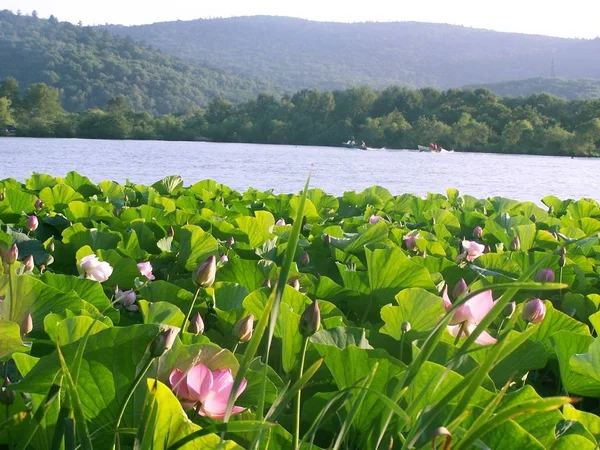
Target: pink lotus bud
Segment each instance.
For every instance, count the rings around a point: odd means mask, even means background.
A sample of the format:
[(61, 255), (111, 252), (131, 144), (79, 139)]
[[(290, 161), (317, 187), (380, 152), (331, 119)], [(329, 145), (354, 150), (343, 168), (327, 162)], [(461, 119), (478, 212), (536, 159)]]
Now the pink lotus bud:
[(288, 281), (288, 284), (298, 291), (300, 290), (300, 284), (299, 279), (298, 277), (294, 277)]
[(417, 247), (416, 238), (414, 235), (410, 235), (405, 237), (405, 245), (407, 249), (407, 250), (412, 251), (416, 249)]
[(33, 323), (31, 314), (27, 314), (25, 318), (23, 320), (20, 327), (21, 333), (24, 336), (30, 333), (33, 329)]
[(28, 218), (25, 225), (27, 229), (31, 231), (35, 231), (38, 227), (39, 224), (37, 216), (33, 215), (32, 215), (28, 217)]
[(14, 403), (16, 395), (14, 391), (8, 391), (8, 387), (12, 384), (8, 376), (4, 380), (0, 393), (0, 403), (4, 405), (11, 405)]
[(272, 286), (271, 280), (267, 278), (267, 280), (266, 278), (263, 284), (263, 287), (271, 288)]
[(18, 256), (18, 248), (16, 244), (16, 242), (10, 249), (3, 251), (3, 259), (5, 263), (9, 265), (14, 264), (16, 260), (17, 262)]
[(197, 286), (205, 288), (212, 286), (215, 280), (217, 266), (216, 262), (216, 258), (214, 255), (209, 257), (198, 266), (195, 270), (193, 274), (193, 281)]
[(286, 224), (285, 220), (282, 218), (280, 218), (280, 219), (276, 221), (275, 225), (278, 226), (285, 226)]
[(244, 343), (250, 341), (253, 331), (254, 316), (251, 313), (250, 315), (242, 319), (235, 324), (232, 330), (232, 334), (235, 339), (239, 342)]
[(24, 261), (24, 268), (25, 272), (30, 272), (34, 269), (35, 265), (34, 264), (34, 260), (33, 255), (30, 255), (26, 257)]
[(230, 236), (227, 241), (226, 244), (226, 248), (230, 249), (234, 247), (235, 241), (235, 240), (233, 236)]
[(310, 262), (310, 258), (308, 253), (305, 250), (301, 256), (300, 261), (301, 265), (306, 267), (307, 266), (308, 266)]
[(55, 250), (55, 243), (53, 242), (51, 242), (49, 246), (49, 250), (50, 252), (54, 252)]
[(514, 301), (510, 301), (503, 309), (503, 311), (502, 313), (505, 318), (510, 318), (515, 311), (516, 309), (516, 304)]
[(173, 227), (171, 226), (170, 226), (167, 233), (168, 235), (168, 237), (174, 237), (175, 232)]
[(369, 219), (369, 223), (372, 224), (374, 224), (378, 223), (381, 219), (381, 217), (376, 215), (371, 215)]
[(517, 236), (516, 236), (512, 239), (511, 243), (510, 248), (512, 251), (519, 251), (521, 248), (520, 238)]
[(225, 254), (224, 254), (220, 257), (219, 262), (222, 265), (228, 262), (229, 260), (227, 255)]
[(41, 199), (37, 199), (34, 206), (36, 210), (41, 210), (44, 206), (44, 205)]
[(536, 275), (536, 280), (537, 282), (546, 283), (551, 283), (555, 281), (555, 275), (553, 270), (549, 268), (545, 268), (547, 269), (541, 269)]
[(480, 226), (476, 226), (473, 230), (472, 234), (475, 239), (481, 239), (483, 231), (482, 227)]
[(467, 292), (468, 288), (467, 284), (463, 278), (461, 278), (456, 284), (453, 289), (452, 293), (454, 298), (457, 299)]
[(189, 331), (194, 334), (197, 335), (202, 335), (204, 331), (205, 327), (203, 320), (199, 312), (196, 312), (192, 318), (190, 320)]
[(542, 322), (545, 316), (546, 312), (546, 305), (542, 300), (538, 298), (534, 298), (526, 303), (523, 308), (522, 315), (523, 320), (535, 324)]
[(123, 305), (123, 307), (128, 308), (132, 306), (135, 302), (137, 297), (135, 291), (131, 290), (124, 291), (118, 290), (116, 294), (115, 295), (115, 300)]
[(157, 358), (160, 357), (168, 351), (170, 350), (174, 343), (175, 339), (177, 335), (177, 330), (174, 328), (167, 328), (160, 332), (152, 342), (150, 345), (150, 353), (153, 358)]
[(301, 316), (299, 324), (299, 331), (301, 335), (305, 337), (309, 337), (313, 335), (318, 329), (320, 325), (321, 321), (321, 317), (319, 309), (317, 299), (314, 302), (307, 306), (305, 310)]

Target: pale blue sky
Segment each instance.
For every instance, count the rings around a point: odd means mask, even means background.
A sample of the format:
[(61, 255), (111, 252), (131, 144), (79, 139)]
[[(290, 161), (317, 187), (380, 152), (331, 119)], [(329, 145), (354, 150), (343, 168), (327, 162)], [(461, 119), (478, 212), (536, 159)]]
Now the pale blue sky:
[(239, 16), (244, 15), (276, 15), (298, 17), (315, 20), (349, 22), (368, 21), (414, 21), (447, 23), (495, 30), (569, 37), (594, 38), (600, 35), (598, 18), (600, 11), (600, 1), (596, 0), (451, 0), (337, 0), (177, 0), (103, 0), (99, 1), (79, 0), (0, 0), (0, 9), (20, 10), (25, 14), (37, 9), (40, 17), (47, 17), (53, 13), (59, 19), (75, 23), (80, 20), (86, 25), (107, 23), (138, 24), (177, 20), (189, 20), (199, 18)]

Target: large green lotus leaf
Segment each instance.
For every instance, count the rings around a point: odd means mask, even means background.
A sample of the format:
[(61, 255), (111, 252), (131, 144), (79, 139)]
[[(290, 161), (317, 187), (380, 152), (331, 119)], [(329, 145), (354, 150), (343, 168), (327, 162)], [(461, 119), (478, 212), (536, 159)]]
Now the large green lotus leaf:
[(87, 279), (78, 278), (73, 276), (58, 274), (46, 271), (40, 278), (44, 283), (66, 294), (73, 291), (82, 299), (94, 306), (100, 311), (108, 315), (113, 319), (118, 318), (118, 314), (111, 308), (106, 310), (112, 305), (104, 292), (101, 283)]
[(62, 212), (68, 207), (71, 202), (83, 200), (83, 196), (71, 187), (65, 184), (58, 184), (53, 187), (46, 187), (42, 189), (39, 195), (40, 199), (44, 202), (45, 206), (51, 210)]
[(291, 373), (299, 362), (303, 339), (298, 330), (300, 319), (300, 315), (294, 312), (291, 306), (284, 302), (282, 302), (279, 309), (275, 330), (277, 335), (281, 337), (282, 359), (283, 370), (287, 374)]
[[(77, 316), (75, 317), (69, 317), (59, 322), (56, 326), (55, 330), (56, 334), (54, 335), (49, 334), (51, 339), (56, 342), (57, 338), (61, 345), (63, 345), (75, 342), (85, 336), (89, 329), (91, 336), (110, 327), (100, 321), (95, 321), (91, 317), (85, 316)], [(53, 315), (49, 315), (46, 317), (50, 317)]]
[(179, 266), (189, 271), (192, 271), (207, 258), (212, 255), (216, 255), (218, 251), (218, 244), (214, 237), (198, 226), (190, 225), (181, 228), (179, 236), (180, 242), (178, 261)]
[(317, 287), (315, 293), (315, 297), (319, 299), (331, 300), (332, 301), (340, 300), (349, 296), (350, 294), (348, 290), (344, 287), (338, 284), (330, 278), (325, 276), (321, 276), (318, 281)]
[[(157, 382), (151, 379), (147, 379), (145, 388), (148, 393), (148, 398), (143, 413), (147, 420), (145, 424), (147, 432), (142, 434), (138, 449), (143, 450), (162, 450), (166, 449), (191, 433), (202, 428), (189, 420), (176, 397), (168, 387), (159, 381)], [(231, 440), (224, 441), (221, 446), (219, 435), (209, 434), (191, 441), (180, 448), (187, 450), (222, 449), (226, 450), (243, 449)]]
[(175, 201), (169, 198), (165, 197), (160, 197), (160, 196), (154, 198), (152, 204), (150, 205), (155, 206), (168, 212), (174, 212), (177, 208)]
[(321, 217), (325, 217), (334, 213), (339, 207), (339, 203), (338, 199), (334, 196), (327, 194), (320, 189), (310, 189), (307, 194), (307, 199), (310, 200), (315, 207), (318, 213)]
[(38, 199), (36, 197), (21, 190), (15, 189), (6, 189), (5, 194), (5, 198), (13, 213), (17, 214), (21, 214), (23, 212), (29, 214), (35, 211), (35, 203)]
[(140, 310), (144, 318), (144, 323), (151, 323), (171, 325), (180, 328), (185, 319), (184, 313), (176, 306), (170, 303), (164, 302), (156, 302), (150, 303), (144, 300), (139, 300), (138, 303), (140, 307)]
[(565, 419), (570, 420), (575, 420), (583, 425), (590, 434), (598, 441), (600, 441), (600, 417), (594, 414), (576, 409), (573, 405), (565, 405), (563, 408), (563, 412)]
[[(534, 436), (524, 429), (518, 424), (511, 420), (500, 425), (481, 437), (481, 441), (485, 447), (484, 448), (498, 450), (543, 450), (546, 448)], [(475, 407), (474, 416), (477, 416), (481, 409)]]
[(371, 294), (380, 305), (390, 303), (401, 290), (412, 287), (425, 289), (434, 292), (436, 288), (427, 269), (413, 262), (398, 248), (392, 248), (376, 249), (372, 250), (367, 248), (365, 251), (367, 261), (369, 285)]
[(595, 204), (590, 201), (584, 199), (580, 199), (568, 205), (567, 210), (570, 217), (576, 219), (580, 219), (588, 217), (600, 217), (600, 209), (597, 204)]
[(567, 200), (563, 201), (552, 195), (545, 197), (541, 200), (545, 205), (549, 207), (551, 206), (554, 210), (554, 214), (558, 217), (564, 214), (567, 210), (568, 205), (574, 200)]
[(20, 326), (16, 323), (6, 320), (0, 319), (0, 361), (4, 362), (10, 359), (14, 353), (21, 352), (29, 352), (30, 347), (26, 346), (21, 339), (21, 335)]
[[(306, 198), (304, 208), (304, 215), (308, 223), (312, 223), (319, 222), (321, 219), (316, 207), (309, 198)], [(300, 204), (300, 196), (295, 196), (290, 199), (289, 204), (289, 211), (287, 212), (288, 217), (296, 218)]]
[(381, 209), (390, 201), (394, 199), (390, 192), (386, 189), (378, 185), (367, 188), (359, 194), (364, 197), (364, 204), (368, 204), (372, 205), (377, 208)]
[(62, 232), (63, 242), (70, 250), (73, 255), (78, 250), (82, 247), (87, 245), (94, 251), (102, 249), (104, 250), (116, 248), (121, 239), (120, 234), (113, 232), (104, 232), (94, 228), (88, 230), (82, 223), (76, 223)]
[(16, 243), (19, 251), (19, 258), (22, 262), (28, 255), (33, 255), (35, 264), (39, 266), (42, 264), (49, 265), (54, 261), (53, 257), (47, 253), (43, 245), (43, 243), (36, 239), (25, 234), (9, 228), (7, 232), (11, 239), (12, 243)]
[(459, 233), (461, 229), (460, 223), (456, 216), (449, 211), (441, 209), (436, 209), (425, 215), (430, 217), (428, 218), (434, 219), (436, 225), (442, 225), (451, 233), (455, 235)]
[(101, 192), (93, 182), (87, 177), (81, 175), (74, 171), (70, 171), (67, 175), (64, 180), (65, 183), (74, 189), (85, 197), (92, 197), (90, 196), (101, 194)]
[(559, 363), (561, 380), (563, 385), (569, 394), (574, 395), (580, 395), (590, 397), (600, 397), (600, 381), (594, 379), (588, 376), (579, 374), (573, 371), (570, 363), (572, 358), (576, 354), (581, 354), (586, 352), (594, 341), (594, 338), (569, 331), (560, 331), (553, 334), (550, 340), (556, 354)]
[(331, 245), (342, 250), (347, 253), (352, 254), (362, 254), (365, 250), (365, 245), (375, 244), (384, 241), (388, 236), (389, 231), (386, 222), (381, 221), (376, 224), (365, 228), (362, 232), (348, 237), (338, 238), (332, 237), (331, 241)]
[(575, 449), (580, 450), (596, 450), (598, 446), (585, 437), (577, 434), (568, 434), (562, 436), (555, 440), (552, 446), (552, 450), (571, 450)]
[[(600, 311), (589, 316), (589, 319), (592, 325), (598, 334), (599, 332), (600, 334)], [(591, 294), (587, 296), (594, 302), (600, 302), (600, 295), (596, 294)]]
[(275, 223), (275, 219), (271, 213), (267, 211), (255, 211), (255, 217), (246, 216), (237, 218), (235, 221), (239, 229), (243, 231), (248, 237), (248, 243), (252, 249), (260, 246), (265, 242), (273, 237), (273, 235), (271, 231)]
[(136, 261), (128, 257), (124, 257), (116, 250), (109, 249), (111, 250), (98, 250), (97, 253), (100, 259), (109, 263), (113, 267), (113, 271), (111, 275), (104, 285), (111, 287), (118, 286), (123, 290), (134, 288), (134, 282), (136, 278), (141, 277)]
[[(252, 370), (250, 369), (246, 372), (247, 386), (242, 395), (236, 402), (236, 406), (241, 406), (249, 408), (254, 408), (257, 403), (258, 403), (263, 385), (264, 375), (263, 370)], [(267, 404), (272, 404), (275, 400), (279, 391), (277, 387), (269, 377), (267, 377), (266, 384), (265, 400)]]
[(48, 285), (31, 275), (25, 275), (13, 277), (11, 289), (8, 280), (8, 274), (0, 276), (0, 297), (5, 296), (4, 300), (0, 305), (0, 315), (7, 319), (12, 301), (12, 320), (18, 324), (22, 323), (23, 319), (30, 313), (33, 320), (33, 330), (29, 335), (36, 338), (44, 338), (43, 323), (45, 316), (53, 312), (57, 313), (69, 309), (73, 311), (85, 310), (95, 317), (100, 316), (99, 311), (89, 303), (84, 301), (74, 292), (64, 293)]
[(216, 307), (224, 311), (229, 311), (243, 308), (243, 301), (248, 296), (249, 292), (247, 288), (237, 283), (227, 282), (217, 282), (214, 286)]
[(339, 272), (344, 284), (344, 287), (347, 289), (358, 292), (362, 294), (369, 294), (370, 292), (368, 273), (365, 271), (357, 271), (351, 269), (346, 265), (336, 262)]
[(159, 253), (159, 249), (157, 246), (157, 238), (153, 231), (145, 224), (143, 220), (139, 220), (130, 221), (129, 228), (135, 231), (140, 247), (148, 253), (157, 254)]
[[(600, 308), (600, 295), (592, 294), (585, 296), (582, 294), (569, 292), (565, 294), (562, 307), (565, 311), (571, 309), (575, 311), (575, 317), (586, 324), (590, 320), (592, 316), (598, 317), (600, 321), (600, 316), (596, 316), (597, 313)], [(599, 325), (594, 327), (597, 331), (600, 327), (600, 322)]]
[(569, 363), (570, 367), (575, 373), (589, 377), (599, 382), (600, 382), (600, 339), (595, 339), (589, 347), (588, 351), (584, 353), (576, 354), (571, 358)]
[(104, 221), (110, 224), (118, 223), (118, 219), (110, 212), (106, 210), (104, 204), (85, 203), (82, 201), (71, 201), (65, 211), (65, 216), (70, 220), (74, 222), (83, 222), (90, 223), (90, 221)]
[(411, 342), (417, 339), (421, 339), (427, 336), (445, 314), (445, 310), (443, 306), (443, 302), (441, 298), (431, 293), (420, 288), (410, 288), (402, 290), (395, 298), (398, 306), (386, 305), (380, 310), (381, 317), (385, 324), (379, 331), (392, 337), (397, 340), (400, 340), (402, 336), (401, 327), (402, 322), (408, 322), (412, 328), (405, 336), (406, 342)]
[(262, 286), (265, 281), (266, 277), (261, 267), (259, 267), (258, 262), (253, 260), (248, 260), (232, 257), (224, 266), (217, 271), (216, 279), (219, 281), (225, 281), (237, 283), (245, 287), (250, 292), (254, 291)]
[[(528, 338), (533, 341), (542, 343), (546, 349), (548, 358), (555, 358), (550, 339), (556, 332), (567, 331), (590, 337), (588, 326), (554, 308), (551, 302), (545, 300), (546, 309), (546, 314), (543, 321), (537, 325), (529, 325), (537, 327), (536, 331)], [(526, 326), (525, 322), (519, 317), (519, 324), (522, 330)], [(516, 312), (520, 316), (523, 307), (520, 304)]]
[(535, 241), (537, 230), (535, 224), (529, 224), (527, 225), (519, 225), (514, 228), (514, 236), (519, 237), (522, 252), (526, 252), (535, 246)]
[(193, 301), (194, 293), (166, 281), (158, 280), (146, 285), (140, 289), (140, 293), (148, 302), (168, 302), (176, 306), (181, 310), (187, 312), (192, 301)]
[(535, 203), (526, 201), (519, 204), (512, 208), (511, 213), (516, 214), (520, 214), (530, 219), (532, 215), (536, 217), (536, 221), (544, 221), (548, 216), (548, 212), (537, 205)]
[(52, 187), (58, 183), (57, 179), (47, 174), (37, 173), (33, 172), (30, 177), (25, 180), (25, 187), (29, 190), (34, 191), (38, 191), (42, 190), (47, 187)]
[[(93, 320), (97, 319), (91, 331), (93, 333), (98, 332), (113, 326), (113, 322), (107, 317), (102, 317), (98, 316), (94, 317), (84, 310), (76, 313), (69, 310), (65, 310), (60, 313), (53, 313), (49, 314), (44, 317), (44, 329), (52, 341), (56, 342), (56, 338), (59, 334), (59, 324), (65, 322), (60, 330), (64, 330), (66, 324), (73, 328), (79, 327), (77, 333), (72, 336), (67, 336), (62, 333), (59, 337), (61, 343), (66, 343), (73, 342), (83, 336), (87, 330), (87, 327), (92, 324)], [(69, 318), (80, 319), (87, 319), (74, 323), (64, 321)], [(77, 334), (81, 332), (79, 324), (83, 324), (83, 334)], [(69, 329), (67, 326), (67, 334)]]
[(513, 279), (518, 278), (522, 270), (520, 265), (511, 259), (509, 254), (505, 253), (501, 254), (495, 253), (486, 253), (474, 260), (474, 265), (485, 270), (484, 274), (489, 274), (498, 279), (498, 281), (507, 282), (506, 278)]
[[(558, 422), (565, 418), (558, 410), (540, 411), (533, 414), (524, 414), (512, 420), (537, 439), (546, 448), (550, 448), (555, 438), (554, 430)], [(508, 394), (503, 399), (500, 408), (505, 408), (515, 406), (527, 401), (537, 400), (542, 398), (536, 392), (532, 386), (526, 385), (524, 387)]]
[[(137, 260), (146, 260), (150, 258), (150, 254), (141, 248), (139, 242), (137, 235), (135, 231), (131, 229), (127, 229), (117, 247), (122, 253), (127, 256)], [(160, 248), (161, 240), (156, 243), (156, 247)], [(167, 238), (172, 242), (173, 238)]]
[[(351, 386), (370, 375), (375, 365), (377, 365), (377, 369), (371, 383), (370, 388), (385, 395), (389, 395), (388, 387), (394, 384), (392, 380), (401, 374), (405, 366), (399, 361), (391, 357), (383, 349), (371, 350), (348, 344), (345, 348), (340, 348), (336, 345), (325, 344), (326, 340), (320, 338), (327, 334), (331, 334), (327, 329), (314, 335), (311, 339), (312, 344), (322, 357), (339, 390), (347, 388)], [(387, 408), (379, 399), (379, 397), (368, 392), (353, 424), (357, 429), (365, 433), (373, 427), (377, 419)], [(353, 395), (357, 395), (356, 391)]]
[(123, 223), (127, 224), (136, 219), (141, 219), (148, 223), (156, 223), (163, 226), (173, 225), (176, 223), (174, 214), (148, 205), (141, 205), (140, 207), (134, 208), (128, 208), (118, 217)]
[(536, 247), (541, 248), (548, 250), (554, 251), (558, 249), (560, 245), (558, 241), (549, 231), (545, 230), (537, 230), (535, 239)]

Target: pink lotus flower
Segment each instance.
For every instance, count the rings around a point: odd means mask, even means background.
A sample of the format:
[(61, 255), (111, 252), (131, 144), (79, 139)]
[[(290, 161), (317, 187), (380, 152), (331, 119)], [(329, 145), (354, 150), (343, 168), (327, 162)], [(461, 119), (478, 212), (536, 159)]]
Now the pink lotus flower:
[(79, 265), (81, 271), (87, 278), (95, 281), (102, 282), (106, 281), (112, 275), (113, 269), (108, 262), (100, 262), (96, 255), (89, 255), (82, 258)]
[[(173, 391), (179, 399), (184, 409), (195, 408), (200, 415), (219, 420), (224, 418), (227, 404), (233, 385), (233, 378), (231, 369), (212, 371), (201, 363), (191, 368), (186, 375), (179, 369), (173, 370), (168, 378)], [(235, 398), (243, 393), (247, 385), (247, 380), (243, 379)], [(231, 414), (238, 414), (246, 409), (242, 407), (234, 406)]]
[(476, 242), (464, 240), (462, 241), (462, 245), (464, 252), (457, 256), (458, 261), (467, 258), (467, 261), (472, 262), (477, 258), (483, 254), (485, 249), (485, 246)]
[[(489, 312), (495, 304), (491, 290), (487, 290), (471, 298), (458, 307), (453, 313), (448, 329), (453, 336), (457, 336), (462, 326), (461, 337), (465, 337), (471, 334), (477, 326)], [(497, 340), (484, 330), (477, 338), (475, 342), (481, 345), (489, 345), (497, 342)], [(448, 288), (446, 287), (442, 296), (446, 311), (449, 311), (452, 305), (447, 293)]]
[(137, 266), (141, 274), (147, 278), (149, 280), (153, 280), (156, 278), (155, 277), (152, 273), (153, 268), (150, 262), (148, 261), (146, 262), (142, 262), (137, 264)]
[(26, 223), (25, 225), (27, 229), (31, 231), (35, 231), (38, 227), (39, 226), (39, 222), (37, 216), (33, 215), (32, 215), (27, 218)]

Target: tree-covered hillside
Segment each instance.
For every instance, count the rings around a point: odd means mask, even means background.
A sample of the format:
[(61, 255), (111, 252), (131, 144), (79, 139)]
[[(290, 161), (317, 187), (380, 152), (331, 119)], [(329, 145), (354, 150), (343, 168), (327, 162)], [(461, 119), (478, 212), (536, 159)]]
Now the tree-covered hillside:
[(113, 35), (107, 31), (59, 22), (54, 18), (47, 20), (13, 14), (9, 11), (0, 11), (0, 78), (13, 77), (23, 86), (43, 82), (60, 90), (64, 108), (72, 111), (107, 105), (110, 98), (123, 93), (136, 109), (164, 113), (182, 111), (191, 106), (208, 104), (210, 100), (218, 96), (234, 101), (241, 101), (254, 97), (257, 92), (267, 89), (267, 84), (251, 81), (218, 70), (195, 66), (190, 63), (137, 44), (130, 39)]
[(550, 76), (553, 59), (556, 76), (571, 78), (600, 78), (600, 58), (590, 56), (600, 54), (600, 40), (581, 40), (498, 32), (448, 25), (406, 22), (396, 23), (328, 23), (281, 17), (259, 16), (170, 22), (130, 27), (108, 25), (106, 29), (152, 45), (170, 54), (249, 77), (258, 78), (292, 90), (307, 88), (337, 89), (362, 85), (378, 89), (394, 84), (443, 88), (528, 78)]
[(532, 78), (530, 79), (509, 81), (505, 82), (482, 84), (470, 86), (466, 88), (486, 88), (495, 93), (502, 96), (515, 97), (521, 96), (526, 97), (531, 95), (545, 93), (569, 100), (584, 99), (591, 99), (600, 98), (600, 80), (586, 79), (543, 78)]

